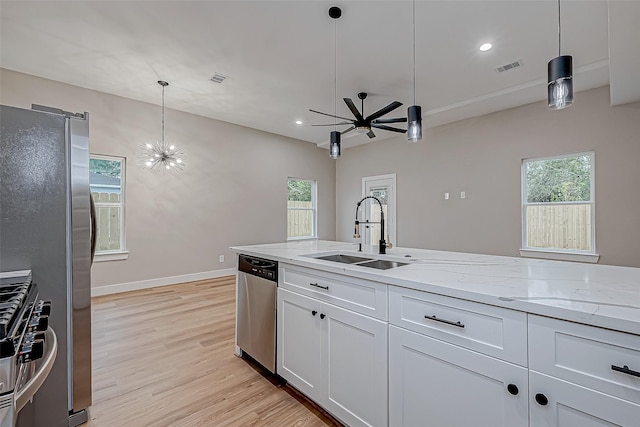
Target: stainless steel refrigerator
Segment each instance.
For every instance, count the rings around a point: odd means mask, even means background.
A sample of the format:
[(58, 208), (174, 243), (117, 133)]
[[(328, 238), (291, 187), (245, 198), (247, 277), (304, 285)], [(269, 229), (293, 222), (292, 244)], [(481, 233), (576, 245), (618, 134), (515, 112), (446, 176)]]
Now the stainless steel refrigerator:
[(89, 186), (89, 134), (88, 113), (75, 114), (56, 109), (33, 105), (31, 110), (0, 105), (1, 144), (0, 149), (0, 271), (31, 270), (42, 299), (53, 301), (49, 323), (58, 337), (58, 352), (53, 368), (32, 402), (19, 413), (17, 427), (63, 427), (79, 425), (87, 418), (86, 408), (91, 405), (91, 320), (90, 271), (92, 260), (92, 223), (92, 205)]

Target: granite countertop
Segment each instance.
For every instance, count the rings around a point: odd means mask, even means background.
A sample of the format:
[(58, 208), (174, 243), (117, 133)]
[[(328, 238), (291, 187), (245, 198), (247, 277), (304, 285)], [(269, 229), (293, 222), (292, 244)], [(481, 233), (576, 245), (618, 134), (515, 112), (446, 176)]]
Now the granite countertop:
[(233, 247), (233, 251), (320, 270), (483, 303), (631, 333), (640, 335), (640, 268), (624, 267), (557, 261), (404, 248), (389, 248), (386, 255), (377, 255), (377, 248), (365, 247), (360, 254), (408, 262), (408, 265), (386, 270), (380, 270), (359, 266), (315, 259), (307, 255), (324, 252), (329, 253), (356, 253), (358, 244), (317, 240)]

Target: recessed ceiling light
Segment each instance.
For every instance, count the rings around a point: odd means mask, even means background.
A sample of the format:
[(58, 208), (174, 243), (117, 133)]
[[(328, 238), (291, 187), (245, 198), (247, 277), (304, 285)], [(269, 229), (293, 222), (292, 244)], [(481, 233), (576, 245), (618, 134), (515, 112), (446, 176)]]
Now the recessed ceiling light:
[(492, 44), (490, 43), (484, 43), (479, 47), (480, 51), (484, 51), (483, 52), (490, 50), (492, 48)]
[(298, 125), (302, 125), (303, 122), (301, 120), (297, 120), (295, 123)]

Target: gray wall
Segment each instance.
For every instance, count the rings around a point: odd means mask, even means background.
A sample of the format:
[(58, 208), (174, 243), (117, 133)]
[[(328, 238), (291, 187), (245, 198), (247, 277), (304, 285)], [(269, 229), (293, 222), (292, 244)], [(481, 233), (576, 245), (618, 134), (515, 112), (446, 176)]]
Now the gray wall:
[[(361, 177), (391, 173), (397, 173), (397, 233), (399, 246), (516, 256), (521, 245), (521, 159), (595, 150), (596, 250), (601, 256), (599, 263), (640, 267), (640, 103), (609, 107), (609, 87), (603, 87), (576, 94), (574, 106), (560, 111), (549, 111), (544, 101), (427, 130), (421, 142), (411, 145), (402, 137), (357, 147), (344, 151), (337, 163), (337, 197), (336, 204), (337, 240), (352, 241), (354, 207), (361, 194)], [(451, 200), (444, 201), (444, 192), (451, 193)], [(460, 200), (460, 191), (466, 191), (466, 199)]]
[[(318, 180), (318, 232), (320, 239), (335, 239), (335, 162), (329, 158), (327, 151), (300, 141), (169, 109), (166, 110), (165, 139), (180, 144), (186, 153), (187, 167), (181, 174), (156, 174), (140, 168), (136, 164), (136, 147), (141, 143), (160, 138), (161, 107), (11, 71), (0, 68), (0, 103), (28, 109), (34, 103), (61, 108), (69, 111), (90, 112), (90, 137), (92, 153), (127, 157), (126, 208), (127, 248), (130, 252), (128, 260), (95, 263), (92, 270), (93, 287), (205, 272), (235, 267), (235, 260), (228, 246), (286, 241), (286, 193), (288, 176)], [(218, 263), (218, 257), (221, 253), (227, 257), (225, 263)], [(170, 89), (165, 98), (170, 106)]]

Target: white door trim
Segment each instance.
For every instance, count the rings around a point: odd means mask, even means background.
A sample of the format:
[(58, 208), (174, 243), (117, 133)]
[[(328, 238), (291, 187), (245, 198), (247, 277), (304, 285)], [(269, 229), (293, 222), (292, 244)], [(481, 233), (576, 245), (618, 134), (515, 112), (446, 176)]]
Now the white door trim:
[[(374, 176), (362, 177), (362, 188), (361, 186), (362, 198), (368, 195), (367, 190), (367, 186), (375, 183), (378, 185), (387, 185), (389, 188), (389, 192), (387, 212), (387, 216), (385, 219), (388, 231), (388, 235), (385, 239), (388, 237), (388, 242), (392, 243), (395, 247), (399, 244), (397, 242), (396, 215), (396, 173), (381, 175)], [(365, 230), (361, 230), (362, 233)], [(365, 243), (369, 244), (371, 243), (365, 242)]]

